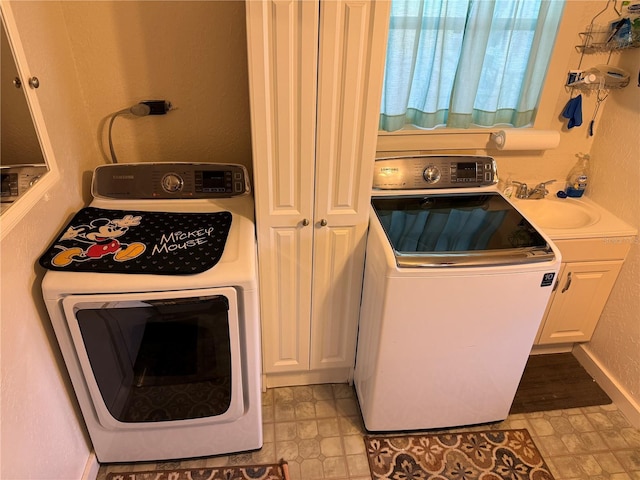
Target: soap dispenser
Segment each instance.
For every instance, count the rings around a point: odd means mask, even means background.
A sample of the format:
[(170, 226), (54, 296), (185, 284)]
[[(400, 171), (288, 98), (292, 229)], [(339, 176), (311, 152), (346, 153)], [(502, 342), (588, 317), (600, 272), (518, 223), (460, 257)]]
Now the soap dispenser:
[(579, 153), (575, 155), (578, 157), (578, 161), (574, 167), (572, 168), (567, 177), (567, 182), (565, 192), (568, 197), (581, 197), (584, 193), (587, 187), (589, 174), (589, 165), (590, 155)]

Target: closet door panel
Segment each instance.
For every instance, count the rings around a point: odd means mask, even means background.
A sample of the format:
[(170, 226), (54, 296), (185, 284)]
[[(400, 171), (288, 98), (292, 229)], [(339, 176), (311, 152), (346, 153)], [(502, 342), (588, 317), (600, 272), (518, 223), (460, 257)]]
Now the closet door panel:
[(287, 221), (291, 225), (312, 215), (315, 144), (315, 109), (317, 82), (318, 3), (310, 1), (275, 0), (264, 2), (246, 2), (248, 22), (249, 60), (252, 97), (253, 137), (255, 195), (261, 199), (257, 206), (260, 220), (271, 219), (278, 224)]
[(377, 138), (380, 100), (384, 68), (389, 1), (360, 1), (344, 0), (321, 2), (320, 21), (320, 33), (316, 162), (316, 218), (326, 219), (330, 225), (350, 225), (368, 221), (368, 206), (370, 195), (373, 163)]
[(309, 365), (310, 302), (313, 224), (315, 132), (317, 76), (317, 47), (319, 4), (313, 1), (272, 0), (246, 2), (249, 70), (253, 137), (254, 194), (256, 199), (256, 218), (260, 279), (261, 317), (263, 329), (263, 356), (265, 372), (307, 370)]
[(365, 224), (345, 227), (316, 227), (314, 252), (312, 308), (311, 351), (311, 369), (350, 368), (354, 367), (356, 341), (364, 260)]
[(263, 250), (260, 258), (261, 266), (269, 273), (268, 281), (262, 282), (260, 294), (263, 310), (271, 313), (267, 318), (262, 317), (263, 329), (263, 345), (264, 373), (271, 373), (297, 371), (306, 371), (309, 367), (309, 324), (308, 320), (311, 303), (309, 288), (311, 280), (311, 261), (306, 251), (300, 247), (311, 242), (310, 236), (311, 229), (304, 230), (299, 228), (271, 228), (270, 233), (270, 248)]
[(271, 85), (273, 121), (273, 158), (268, 162), (269, 170), (268, 182), (271, 194), (268, 214), (278, 217), (290, 215), (309, 218), (312, 213), (313, 191), (313, 163), (315, 139), (315, 110), (317, 67), (316, 47), (318, 30), (318, 6), (316, 2), (298, 2), (287, 0), (274, 2), (271, 11), (273, 16), (272, 47), (271, 53), (274, 59)]
[(357, 328), (364, 264), (365, 243), (368, 221), (372, 176), (377, 136), (389, 9), (389, 1), (321, 1), (317, 127), (314, 262), (311, 328), (311, 368), (319, 370), (354, 366)]

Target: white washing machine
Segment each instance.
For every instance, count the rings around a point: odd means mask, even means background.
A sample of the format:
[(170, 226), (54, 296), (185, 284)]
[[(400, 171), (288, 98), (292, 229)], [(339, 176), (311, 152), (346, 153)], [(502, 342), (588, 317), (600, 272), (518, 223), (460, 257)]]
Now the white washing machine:
[(95, 169), (92, 187), (94, 201), (71, 220), (39, 262), (50, 271), (46, 271), (42, 286), (45, 302), (99, 462), (131, 462), (204, 456), (257, 449), (262, 446), (260, 332), (253, 200), (244, 167), (238, 165), (178, 163), (105, 165)]
[(554, 284), (561, 260), (560, 252), (542, 232), (538, 232), (520, 212), (496, 190), (496, 166), (493, 158), (473, 156), (421, 156), (403, 158), (381, 159), (376, 162), (354, 380), (366, 428), (373, 431), (387, 431), (444, 428), (500, 421), (507, 416)]

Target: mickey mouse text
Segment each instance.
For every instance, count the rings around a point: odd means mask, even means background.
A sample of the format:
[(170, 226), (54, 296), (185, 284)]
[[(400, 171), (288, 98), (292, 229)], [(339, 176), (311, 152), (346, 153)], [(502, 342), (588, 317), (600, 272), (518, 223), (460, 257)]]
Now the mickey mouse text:
[(153, 246), (152, 255), (159, 253), (164, 253), (171, 252), (182, 249), (186, 249), (207, 243), (207, 237), (210, 237), (215, 230), (214, 226), (208, 228), (204, 228), (189, 232), (183, 232), (181, 231), (173, 232), (167, 235), (163, 234), (160, 243)]

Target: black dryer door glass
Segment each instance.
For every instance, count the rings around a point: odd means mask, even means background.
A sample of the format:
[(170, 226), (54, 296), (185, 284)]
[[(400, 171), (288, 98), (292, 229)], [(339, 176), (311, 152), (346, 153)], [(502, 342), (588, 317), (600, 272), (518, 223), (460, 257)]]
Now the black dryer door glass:
[(76, 315), (91, 367), (103, 399), (111, 415), (121, 422), (152, 422), (190, 419), (221, 415), (228, 410), (231, 400), (232, 373), (228, 311), (229, 305), (226, 297), (217, 295), (208, 297), (184, 298), (131, 302), (131, 306), (116, 308), (90, 308), (77, 310)]

